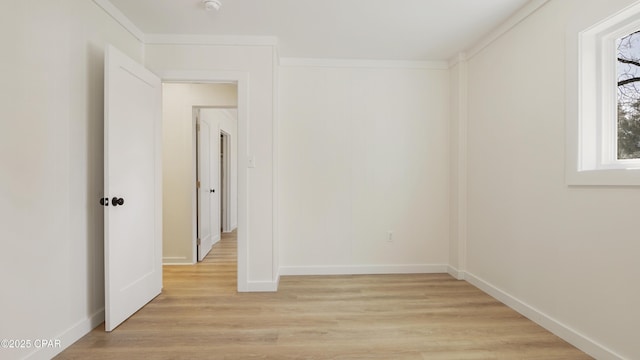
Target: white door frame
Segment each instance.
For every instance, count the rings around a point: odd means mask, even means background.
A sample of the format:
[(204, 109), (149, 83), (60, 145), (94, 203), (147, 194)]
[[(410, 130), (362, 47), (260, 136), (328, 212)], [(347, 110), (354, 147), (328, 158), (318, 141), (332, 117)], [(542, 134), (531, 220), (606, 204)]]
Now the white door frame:
[(231, 155), (229, 142), (230, 134), (221, 129), (220, 131), (221, 139), (224, 138), (221, 148), (223, 147), (221, 163), (222, 173), (220, 177), (220, 182), (221, 210), (222, 218), (221, 222), (222, 232), (231, 232), (231, 220), (230, 213), (231, 209), (230, 202), (231, 196), (230, 185), (231, 171), (230, 160), (231, 162), (230, 155)]
[[(237, 289), (240, 293), (249, 291), (248, 280), (248, 248), (247, 244), (248, 204), (248, 169), (247, 165), (248, 153), (248, 86), (249, 76), (248, 72), (228, 71), (167, 71), (159, 74), (163, 82), (186, 83), (236, 83), (238, 99), (237, 106), (237, 159), (238, 163), (237, 192), (238, 199), (237, 214), (238, 219), (237, 242)], [(195, 259), (197, 256), (197, 241), (195, 237), (197, 224), (194, 222), (192, 245)], [(191, 218), (196, 219), (197, 215), (194, 211)], [(194, 177), (193, 184), (195, 184), (195, 168), (192, 172)]]

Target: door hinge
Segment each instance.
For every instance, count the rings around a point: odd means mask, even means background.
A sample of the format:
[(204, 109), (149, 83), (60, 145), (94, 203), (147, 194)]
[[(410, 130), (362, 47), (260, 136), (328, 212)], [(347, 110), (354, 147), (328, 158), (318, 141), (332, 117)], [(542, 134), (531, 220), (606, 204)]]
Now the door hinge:
[(201, 185), (200, 181), (197, 181), (197, 185), (196, 183), (198, 190), (201, 186)]
[(200, 124), (196, 124), (196, 130), (199, 131), (200, 131)]
[(200, 246), (201, 246), (201, 240), (199, 237), (197, 240), (197, 245)]

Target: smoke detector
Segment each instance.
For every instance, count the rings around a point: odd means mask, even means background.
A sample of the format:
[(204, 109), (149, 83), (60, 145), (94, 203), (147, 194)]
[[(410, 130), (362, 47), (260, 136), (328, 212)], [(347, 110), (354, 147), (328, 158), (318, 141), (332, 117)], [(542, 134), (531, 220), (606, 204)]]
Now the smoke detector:
[(215, 10), (215, 11), (219, 10), (222, 4), (220, 0), (202, 0), (203, 3), (207, 11), (211, 11)]

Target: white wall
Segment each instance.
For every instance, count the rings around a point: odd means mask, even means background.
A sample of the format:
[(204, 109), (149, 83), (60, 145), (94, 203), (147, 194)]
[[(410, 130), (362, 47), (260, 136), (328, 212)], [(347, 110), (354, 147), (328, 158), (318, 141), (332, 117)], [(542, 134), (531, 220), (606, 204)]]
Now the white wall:
[[(448, 238), (449, 234), (448, 201), (448, 70), (367, 62), (365, 66), (353, 65), (343, 66), (329, 62), (327, 66), (299, 65), (294, 62), (280, 68), (280, 190), (279, 224), (282, 274), (445, 271), (448, 260)], [(393, 231), (393, 242), (387, 242), (388, 230)]]
[[(248, 198), (244, 199), (239, 187), (239, 201), (246, 201), (247, 214), (238, 214), (238, 234), (240, 247), (240, 238), (246, 237), (246, 249), (239, 249), (246, 253), (247, 265), (238, 271), (246, 271), (247, 290), (275, 290), (278, 281), (277, 266), (274, 262), (275, 237), (273, 236), (274, 226), (274, 174), (273, 170), (274, 156), (273, 130), (274, 126), (274, 46), (238, 46), (150, 44), (145, 46), (145, 61), (148, 68), (163, 77), (171, 72), (188, 70), (200, 74), (224, 71), (230, 71), (245, 74), (248, 80), (248, 103), (246, 109), (239, 104), (239, 119), (246, 115), (247, 121), (246, 143), (243, 149), (239, 149), (238, 170), (239, 181), (246, 181)], [(239, 154), (252, 154), (255, 158), (255, 168), (247, 169), (248, 159)], [(245, 134), (239, 134), (238, 138), (242, 139)]]
[(640, 252), (640, 237), (638, 231), (638, 205), (640, 201), (640, 189), (619, 187), (567, 187), (564, 180), (565, 102), (565, 40), (567, 25), (577, 18), (599, 14), (603, 16), (633, 1), (609, 1), (553, 0), (469, 60), (468, 145), (468, 249), (467, 268), (474, 283), (502, 294), (507, 301), (518, 304), (540, 321), (599, 358), (614, 358), (613, 352), (628, 359), (640, 359), (640, 343), (638, 339), (638, 324), (640, 320), (640, 296), (638, 256)]
[(237, 85), (231, 84), (163, 83), (163, 200), (166, 205), (163, 209), (163, 263), (193, 263), (197, 262), (193, 241), (196, 231), (196, 226), (194, 214), (196, 203), (194, 195), (195, 179), (195, 148), (193, 122), (193, 107), (210, 106), (226, 106), (235, 107), (237, 103)]
[[(248, 224), (249, 279), (255, 286), (277, 282), (274, 230), (274, 148), (280, 147), (280, 203), (281, 263), (290, 272), (356, 272), (360, 270), (434, 269), (429, 265), (448, 264), (459, 265), (460, 257), (448, 256), (466, 245), (468, 279), (537, 315), (536, 320), (548, 324), (554, 320), (565, 337), (599, 357), (640, 358), (640, 345), (636, 340), (640, 301), (637, 220), (638, 188), (567, 187), (564, 183), (564, 31), (572, 18), (628, 5), (632, 0), (589, 1), (553, 0), (468, 61), (468, 143), (450, 147), (447, 123), (448, 71), (397, 67), (282, 67), (280, 141), (274, 145), (274, 48), (267, 46), (146, 45), (146, 65), (159, 74), (169, 70), (230, 70), (248, 73), (250, 81), (248, 152), (256, 155), (256, 167), (249, 172)], [(107, 41), (141, 62), (143, 50), (139, 42), (90, 1), (63, 0), (52, 3), (7, 2), (0, 14), (0, 41), (4, 47), (0, 75), (5, 86), (0, 87), (0, 280), (2, 284), (0, 338), (27, 339), (61, 339), (64, 348), (103, 320), (103, 209), (97, 204), (103, 189), (103, 49)], [(464, 209), (449, 208), (449, 176), (466, 184)], [(449, 216), (458, 224), (466, 212), (469, 226), (453, 227), (469, 234), (449, 247)], [(457, 159), (469, 159), (462, 173), (448, 167), (448, 148)], [(3, 359), (24, 358), (31, 350), (2, 350)], [(59, 349), (39, 351), (33, 358), (51, 358)], [(386, 230), (394, 230), (394, 243), (386, 243)], [(460, 192), (453, 191), (450, 198), (460, 200)], [(457, 67), (452, 81), (459, 85)]]
[[(60, 339), (63, 348), (103, 321), (104, 293), (103, 248), (103, 209), (98, 203), (103, 189), (103, 50), (106, 43), (111, 43), (135, 59), (141, 60), (142, 50), (140, 43), (92, 2), (84, 0), (63, 0), (52, 2), (5, 2), (0, 17), (0, 42), (2, 46), (0, 101), (0, 269), (2, 319), (0, 323), (0, 339)], [(0, 357), (7, 359), (23, 358), (36, 348), (25, 350), (0, 349)], [(50, 358), (61, 349), (41, 350), (34, 358)]]

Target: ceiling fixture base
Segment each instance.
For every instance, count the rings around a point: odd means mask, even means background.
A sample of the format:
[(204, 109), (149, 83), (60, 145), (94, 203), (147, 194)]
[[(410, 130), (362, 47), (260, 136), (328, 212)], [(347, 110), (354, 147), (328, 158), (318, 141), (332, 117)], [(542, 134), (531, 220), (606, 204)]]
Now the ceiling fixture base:
[(214, 11), (212, 10), (218, 11), (220, 8), (222, 4), (223, 3), (219, 0), (202, 0), (202, 2), (204, 5), (206, 10), (209, 11)]

